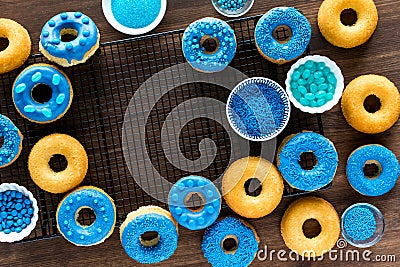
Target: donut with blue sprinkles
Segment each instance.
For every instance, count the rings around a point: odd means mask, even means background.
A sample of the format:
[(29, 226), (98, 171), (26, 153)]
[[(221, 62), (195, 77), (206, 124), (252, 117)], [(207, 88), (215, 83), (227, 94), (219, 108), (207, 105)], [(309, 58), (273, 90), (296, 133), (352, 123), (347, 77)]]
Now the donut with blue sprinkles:
[[(395, 155), (392, 151), (381, 145), (375, 144), (362, 146), (352, 152), (348, 159), (346, 169), (347, 177), (351, 186), (362, 195), (371, 196), (380, 196), (388, 192), (393, 189), (400, 175), (400, 165)], [(373, 164), (378, 168), (377, 172), (370, 177), (365, 175), (364, 170), (364, 166), (368, 164)]]
[[(128, 214), (126, 219), (121, 226), (120, 231), (120, 237), (122, 245), (125, 251), (131, 258), (140, 263), (147, 264), (159, 263), (171, 257), (175, 251), (178, 245), (178, 225), (174, 220), (169, 212), (157, 206), (145, 206)], [(146, 238), (145, 234), (150, 234)]]
[[(191, 230), (196, 230), (203, 229), (215, 222), (219, 215), (221, 207), (221, 197), (220, 193), (214, 184), (209, 180), (203, 177), (191, 175), (193, 176), (188, 176), (181, 179), (173, 185), (169, 193), (169, 208), (172, 215), (179, 224)], [(202, 201), (201, 207), (195, 207), (194, 203), (190, 201), (191, 198), (197, 195)]]
[[(42, 54), (48, 59), (64, 67), (75, 65), (86, 62), (87, 59), (93, 55), (99, 46), (100, 35), (96, 24), (87, 16), (79, 12), (63, 12), (53, 17), (44, 25), (40, 36), (39, 49)], [(75, 37), (73, 40), (67, 41), (63, 41), (63, 35), (71, 35)]]
[[(319, 134), (312, 132), (304, 132), (286, 137), (278, 149), (277, 162), (277, 166), (283, 177), (287, 181), (289, 185), (295, 188), (306, 191), (314, 191), (319, 189), (330, 183), (335, 175), (338, 165), (338, 154), (333, 144), (330, 140)], [(316, 164), (310, 169), (303, 169), (300, 163), (302, 153), (311, 153), (316, 157)]]
[[(59, 203), (56, 214), (57, 228), (65, 239), (78, 246), (91, 246), (101, 243), (112, 234), (116, 221), (116, 210), (114, 202), (110, 196), (101, 189), (91, 186), (83, 186), (70, 193)], [(77, 220), (82, 209), (90, 209), (95, 213), (96, 217), (95, 221), (89, 225), (81, 225)]]
[(0, 137), (3, 137), (3, 143), (0, 147), (0, 168), (8, 166), (14, 162), (19, 156), (22, 150), (22, 146), (23, 136), (19, 129), (15, 126), (11, 120), (4, 115), (0, 114)]
[(209, 17), (205, 17), (190, 24), (186, 29), (183, 35), (182, 44), (182, 49), (185, 57), (189, 64), (196, 70), (207, 73), (218, 72), (224, 70), (233, 59), (235, 55), (237, 47), (236, 38), (233, 29), (225, 22), (219, 19)]
[[(272, 9), (262, 16), (258, 22), (255, 29), (255, 41), (258, 50), (263, 57), (274, 63), (281, 64), (294, 60), (303, 54), (307, 48), (311, 38), (311, 27), (309, 22), (305, 16), (296, 9), (292, 7), (277, 7)], [(287, 42), (279, 41), (274, 38), (274, 30), (282, 26), (290, 28), (292, 36), (290, 38)]]
[(249, 266), (255, 257), (258, 249), (259, 238), (254, 228), (246, 222), (238, 218), (229, 216), (214, 223), (214, 224), (207, 228), (204, 234), (202, 244), (202, 248), (204, 256), (213, 267), (223, 267), (227, 266), (244, 267)]
[[(12, 94), (14, 104), (18, 112), (25, 118), (33, 122), (42, 124), (54, 122), (64, 116), (72, 103), (73, 91), (70, 81), (66, 74), (60, 70), (48, 64), (35, 64), (28, 67), (21, 72), (16, 79), (13, 85)], [(47, 85), (51, 90), (51, 97), (43, 103), (34, 99), (32, 92), (38, 85)]]

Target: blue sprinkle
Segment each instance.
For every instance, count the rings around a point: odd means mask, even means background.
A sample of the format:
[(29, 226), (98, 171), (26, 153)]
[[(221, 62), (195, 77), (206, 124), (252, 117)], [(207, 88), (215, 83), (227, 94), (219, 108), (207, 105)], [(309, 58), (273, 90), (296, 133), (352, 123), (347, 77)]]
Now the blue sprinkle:
[(54, 20), (50, 20), (48, 23), (48, 24), (50, 27), (54, 27), (56, 24)]
[(85, 46), (87, 43), (87, 38), (82, 38), (79, 40), (79, 44), (82, 46)]
[(344, 225), (344, 229), (349, 236), (353, 239), (362, 241), (372, 237), (376, 229), (376, 221), (372, 212), (368, 208), (362, 207), (355, 207), (346, 213), (343, 221)]
[(15, 230), (18, 234), (19, 233), (22, 231), (22, 228), (20, 227), (16, 227)]
[(68, 18), (68, 14), (64, 12), (60, 14), (61, 19), (65, 20), (66, 19)]
[[(17, 216), (18, 212), (17, 210), (13, 210), (11, 213), (12, 216)], [(11, 216), (11, 218), (12, 218), (12, 217)]]
[(18, 202), (15, 206), (16, 211), (17, 210), (21, 210), (22, 209), (22, 205), (19, 203)]
[(89, 37), (90, 35), (90, 31), (86, 30), (85, 29), (82, 33), (84, 37)]
[(56, 86), (57, 86), (59, 85), (61, 80), (61, 76), (58, 74), (54, 74), (52, 78), (52, 84)]
[(23, 194), (21, 192), (17, 192), (15, 196), (15, 197), (20, 199), (21, 197), (22, 199)]
[(56, 103), (60, 105), (61, 104), (64, 102), (66, 96), (64, 96), (66, 95), (61, 93), (57, 96), (56, 101)]
[(82, 13), (80, 12), (75, 12), (74, 15), (76, 18), (80, 18), (82, 15)]
[(24, 202), (26, 205), (30, 205), (31, 203), (31, 202), (27, 197), (24, 201)]
[(52, 116), (52, 112), (51, 109), (45, 108), (44, 107), (41, 111), (41, 112), (45, 117), (50, 118)]
[(34, 211), (33, 208), (29, 208), (28, 210), (28, 214), (31, 214), (29, 215), (33, 214)]
[(22, 93), (26, 88), (26, 84), (24, 83), (20, 83), (22, 84), (18, 84), (15, 88), (15, 91), (17, 94)]
[(35, 111), (36, 110), (34, 106), (32, 105), (26, 105), (24, 108), (24, 112), (31, 113)]
[(11, 232), (11, 230), (9, 229), (4, 229), (3, 233), (4, 232), (6, 234), (12, 233)]
[(1, 212), (1, 214), (0, 214), (2, 218), (6, 218), (7, 216), (7, 212)]
[(36, 83), (36, 82), (41, 81), (39, 80), (43, 77), (42, 76), (41, 72), (35, 72), (37, 73), (33, 74), (31, 80)]
[(82, 20), (83, 24), (89, 24), (89, 18), (88, 17), (84, 17)]
[(47, 31), (43, 31), (42, 34), (42, 36), (46, 38), (47, 37), (49, 36), (49, 32)]
[(73, 45), (71, 43), (67, 43), (66, 46), (66, 50), (70, 51), (71, 50), (73, 49)]

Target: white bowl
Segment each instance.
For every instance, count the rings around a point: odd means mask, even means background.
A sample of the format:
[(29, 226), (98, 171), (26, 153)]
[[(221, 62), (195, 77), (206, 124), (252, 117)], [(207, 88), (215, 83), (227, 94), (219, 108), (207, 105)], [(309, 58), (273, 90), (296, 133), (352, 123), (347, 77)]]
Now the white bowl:
[(227, 17), (239, 17), (247, 13), (252, 7), (254, 3), (254, 0), (247, 0), (247, 1), (243, 7), (237, 10), (233, 11), (227, 9), (223, 9), (218, 3), (218, 0), (211, 0), (213, 6), (218, 13)]

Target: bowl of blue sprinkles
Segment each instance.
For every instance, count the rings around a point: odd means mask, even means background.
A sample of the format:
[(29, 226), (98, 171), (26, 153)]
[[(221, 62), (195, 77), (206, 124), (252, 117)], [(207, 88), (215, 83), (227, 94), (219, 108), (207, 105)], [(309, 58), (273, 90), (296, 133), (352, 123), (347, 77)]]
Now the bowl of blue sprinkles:
[(372, 205), (367, 203), (357, 203), (347, 208), (343, 214), (341, 218), (341, 227), (342, 235), (348, 243), (356, 247), (363, 248), (371, 247), (377, 243), (383, 236), (385, 227), (384, 218), (382, 214), (379, 209)]
[(274, 138), (283, 131), (289, 120), (291, 109), (288, 97), (284, 89), (277, 83), (270, 79), (262, 77), (253, 77), (245, 80), (239, 83), (232, 91), (229, 96), (226, 107), (227, 118), (231, 126), (237, 134), (246, 139), (252, 141), (266, 141)]
[(25, 187), (12, 183), (4, 183), (0, 185), (0, 242), (13, 242), (21, 240), (30, 234), (35, 227), (38, 219), (38, 208), (36, 199), (33, 196)]
[(254, 3), (254, 0), (211, 0), (212, 3), (215, 9), (221, 14), (227, 17), (239, 17), (243, 15), (249, 11), (252, 7)]

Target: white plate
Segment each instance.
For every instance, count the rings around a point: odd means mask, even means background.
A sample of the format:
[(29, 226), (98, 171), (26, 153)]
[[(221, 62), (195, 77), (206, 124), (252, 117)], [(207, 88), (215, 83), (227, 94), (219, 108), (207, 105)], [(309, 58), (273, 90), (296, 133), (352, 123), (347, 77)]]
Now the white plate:
[(161, 0), (161, 7), (160, 12), (154, 21), (149, 25), (143, 28), (130, 28), (123, 25), (118, 22), (115, 18), (112, 12), (111, 5), (111, 1), (113, 0), (102, 0), (102, 7), (103, 13), (105, 17), (111, 26), (112, 26), (117, 30), (123, 33), (131, 35), (139, 35), (144, 34), (154, 29), (162, 20), (165, 14), (167, 5), (167, 0)]

